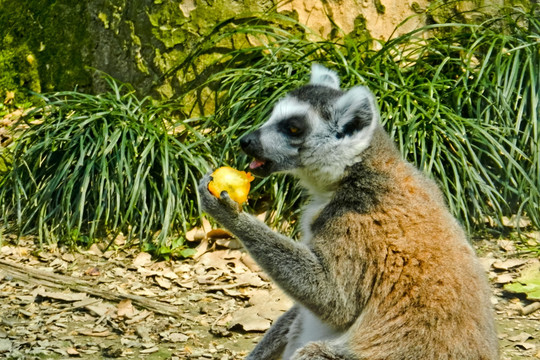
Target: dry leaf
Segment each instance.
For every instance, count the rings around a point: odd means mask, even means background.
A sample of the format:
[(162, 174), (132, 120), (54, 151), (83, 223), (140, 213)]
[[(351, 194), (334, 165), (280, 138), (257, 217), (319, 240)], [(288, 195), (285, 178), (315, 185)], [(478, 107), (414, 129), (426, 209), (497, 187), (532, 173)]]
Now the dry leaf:
[(125, 317), (130, 318), (134, 316), (136, 311), (132, 304), (131, 300), (127, 299), (124, 299), (118, 303), (117, 310), (117, 315), (120, 317)]
[(183, 342), (187, 341), (189, 338), (190, 337), (186, 335), (181, 333), (175, 332), (176, 333), (172, 333), (168, 334), (167, 338), (165, 338), (169, 341), (174, 343)]
[(245, 283), (251, 286), (258, 287), (260, 287), (269, 284), (266, 282), (262, 281), (260, 277), (258, 275), (251, 272), (247, 272), (245, 273), (236, 275), (236, 282), (239, 283)]
[(11, 341), (8, 339), (0, 339), (0, 353), (10, 352), (11, 351), (13, 346), (12, 341)]
[(126, 324), (134, 324), (139, 322), (145, 319), (154, 313), (151, 313), (153, 312), (146, 310), (144, 310), (138, 314), (134, 316), (130, 319), (126, 320)]
[(164, 278), (157, 276), (159, 277), (155, 277), (155, 280), (158, 285), (166, 290), (171, 289), (172, 285), (170, 281), (170, 280)]
[(74, 261), (75, 261), (75, 256), (71, 253), (64, 253), (61, 258), (65, 261), (70, 263)]
[(240, 326), (243, 330), (248, 332), (252, 331), (261, 332), (265, 331), (270, 328), (271, 324), (269, 320), (262, 317), (258, 314), (258, 307), (247, 307), (249, 308), (240, 309), (233, 313), (233, 317), (230, 323), (229, 330), (236, 326)]
[(134, 260), (133, 259), (132, 265), (136, 268), (147, 266), (151, 264), (151, 254), (143, 252), (142, 252), (138, 254)]
[(89, 267), (85, 272), (86, 275), (93, 276), (99, 276), (101, 274), (99, 268), (95, 267)]
[(514, 276), (511, 274), (506, 273), (498, 276), (497, 277), (494, 282), (497, 284), (504, 284), (512, 282), (514, 280)]
[(527, 263), (527, 260), (515, 259), (507, 259), (509, 260), (502, 261), (498, 261), (494, 262), (492, 266), (496, 269), (499, 270), (507, 270), (515, 268), (523, 265)]
[(508, 338), (509, 341), (516, 342), (520, 342), (520, 343), (525, 341), (532, 337), (532, 335), (526, 332), (522, 332), (519, 334)]
[(143, 325), (138, 325), (135, 330), (137, 334), (141, 339), (145, 340), (150, 338), (150, 329), (147, 327)]
[(162, 276), (165, 278), (172, 280), (178, 279), (178, 275), (172, 270), (170, 269), (166, 269), (161, 273), (161, 277)]
[(248, 302), (253, 305), (253, 307), (258, 309), (258, 314), (263, 317), (269, 320), (275, 320), (282, 314), (293, 306), (293, 303), (278, 287), (270, 290), (264, 289), (259, 289), (253, 292)]
[(110, 315), (116, 313), (116, 310), (112, 304), (106, 303), (101, 303), (97, 304), (87, 305), (85, 307), (86, 309), (100, 317), (102, 317), (106, 315)]
[(219, 228), (218, 228), (210, 231), (206, 234), (208, 238), (215, 239), (225, 239), (232, 238), (233, 236), (230, 232), (225, 229)]
[(220, 250), (218, 251), (208, 252), (203, 255), (199, 258), (198, 262), (206, 268), (223, 269), (228, 269), (228, 265), (232, 261), (226, 258), (228, 254), (228, 250)]
[(80, 356), (80, 354), (77, 350), (77, 349), (73, 347), (70, 347), (66, 349), (66, 353), (70, 356)]
[(517, 343), (513, 346), (520, 348), (524, 350), (530, 350), (535, 348), (536, 346), (534, 344), (523, 342), (519, 343)]
[(185, 236), (187, 240), (192, 242), (196, 242), (200, 241), (204, 239), (206, 235), (206, 233), (203, 228), (196, 227), (194, 228), (193, 228), (187, 232), (186, 232)]
[(234, 239), (217, 239), (215, 243), (217, 245), (216, 246), (233, 250), (242, 249), (243, 247), (242, 243), (238, 240), (233, 238)]
[(187, 289), (193, 289), (194, 285), (194, 281), (190, 280), (188, 281), (176, 281), (175, 283), (180, 286)]
[(244, 253), (241, 258), (241, 260), (247, 267), (249, 269), (254, 272), (261, 272), (262, 270), (259, 266), (248, 253)]
[(507, 252), (511, 252), (512, 253), (516, 251), (516, 248), (514, 242), (510, 240), (498, 240), (497, 243), (500, 249), (501, 249)]
[(88, 253), (98, 256), (100, 256), (100, 258), (103, 254), (101, 250), (99, 249), (98, 245), (94, 243), (90, 247), (87, 251)]
[(152, 290), (145, 288), (144, 289), (137, 291), (134, 292), (135, 295), (150, 297), (156, 297), (157, 295)]
[(196, 252), (193, 256), (194, 259), (198, 259), (207, 252), (209, 245), (208, 239), (207, 238), (203, 238), (205, 239), (202, 239), (199, 245), (195, 248)]
[(524, 228), (530, 225), (532, 223), (531, 222), (527, 217), (521, 216), (512, 215), (510, 218), (505, 216), (502, 217), (502, 224), (507, 227), (516, 228)]

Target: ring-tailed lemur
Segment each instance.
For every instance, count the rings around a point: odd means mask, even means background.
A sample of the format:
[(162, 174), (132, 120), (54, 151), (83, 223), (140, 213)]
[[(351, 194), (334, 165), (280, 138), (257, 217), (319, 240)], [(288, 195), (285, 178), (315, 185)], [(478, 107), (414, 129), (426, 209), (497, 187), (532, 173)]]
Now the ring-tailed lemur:
[(252, 256), (279, 286), (295, 301), (295, 305), (277, 320), (249, 356), (249, 360), (286, 359), (349, 359), (411, 360), (446, 359), (467, 360), (494, 359), (498, 357), (497, 339), (491, 312), (490, 293), (483, 271), (461, 227), (449, 212), (436, 184), (402, 159), (393, 142), (379, 123), (378, 109), (371, 91), (361, 86), (341, 91), (336, 73), (318, 65), (313, 65), (310, 83), (293, 91), (277, 103), (268, 121), (260, 128), (240, 139), (243, 150), (255, 159), (249, 167), (255, 174), (266, 176), (277, 171), (295, 175), (310, 193), (311, 201), (306, 205), (302, 223), (303, 241), (297, 242), (275, 232), (251, 215), (244, 212), (223, 192), (219, 200), (206, 189), (211, 178), (209, 174), (200, 181), (199, 191), (203, 209), (239, 238)]

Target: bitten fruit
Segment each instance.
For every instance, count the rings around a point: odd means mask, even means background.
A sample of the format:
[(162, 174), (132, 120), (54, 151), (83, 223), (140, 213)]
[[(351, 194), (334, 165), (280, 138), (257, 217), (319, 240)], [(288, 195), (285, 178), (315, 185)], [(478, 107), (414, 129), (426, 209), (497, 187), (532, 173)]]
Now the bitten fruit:
[(209, 182), (208, 189), (213, 195), (219, 198), (222, 191), (227, 191), (230, 198), (239, 204), (241, 204), (247, 201), (247, 196), (250, 189), (250, 182), (254, 180), (252, 173), (237, 170), (227, 166), (219, 168), (212, 173), (212, 181)]

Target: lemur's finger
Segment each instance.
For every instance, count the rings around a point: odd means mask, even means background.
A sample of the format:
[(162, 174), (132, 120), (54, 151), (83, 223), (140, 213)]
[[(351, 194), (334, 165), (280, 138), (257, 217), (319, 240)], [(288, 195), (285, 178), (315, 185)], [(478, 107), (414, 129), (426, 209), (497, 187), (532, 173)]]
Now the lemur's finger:
[(227, 208), (228, 208), (233, 211), (239, 211), (240, 209), (240, 205), (235, 201), (231, 199), (227, 191), (222, 191), (220, 194), (220, 202), (227, 206)]
[(199, 189), (199, 193), (208, 192), (208, 186), (209, 182), (213, 180), (212, 175), (211, 177), (212, 172), (209, 172), (206, 174), (200, 179), (198, 189)]

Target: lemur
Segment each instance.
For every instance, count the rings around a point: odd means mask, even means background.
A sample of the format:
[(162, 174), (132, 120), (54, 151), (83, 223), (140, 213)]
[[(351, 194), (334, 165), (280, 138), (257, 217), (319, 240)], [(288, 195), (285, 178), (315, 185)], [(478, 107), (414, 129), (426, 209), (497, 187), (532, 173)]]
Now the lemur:
[(320, 65), (313, 64), (309, 83), (289, 93), (276, 104), (268, 120), (258, 129), (239, 139), (244, 152), (255, 159), (250, 165), (251, 171), (260, 176), (281, 173), (293, 174), (307, 190), (310, 199), (302, 212), (302, 241), (295, 241), (274, 231), (255, 217), (245, 212), (223, 192), (219, 199), (208, 192), (209, 174), (201, 180), (198, 188), (202, 209), (236, 236), (259, 265), (296, 303), (292, 308), (277, 319), (247, 358), (251, 360), (289, 359), (298, 360), (361, 360), (498, 359), (498, 345), (491, 309), (489, 288), (484, 273), (462, 228), (450, 213), (435, 182), (405, 161), (380, 123), (375, 97), (366, 87), (359, 86), (343, 91), (336, 73)]

